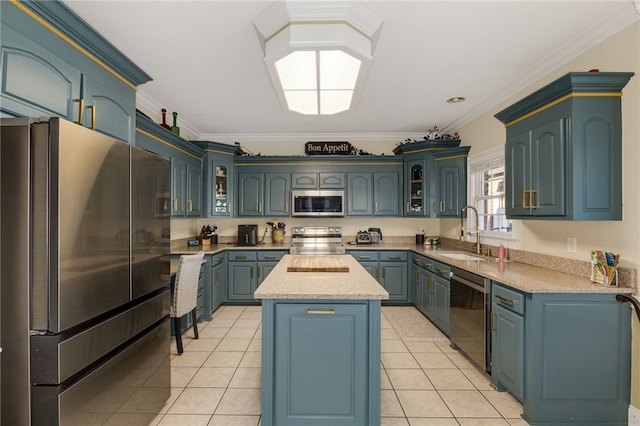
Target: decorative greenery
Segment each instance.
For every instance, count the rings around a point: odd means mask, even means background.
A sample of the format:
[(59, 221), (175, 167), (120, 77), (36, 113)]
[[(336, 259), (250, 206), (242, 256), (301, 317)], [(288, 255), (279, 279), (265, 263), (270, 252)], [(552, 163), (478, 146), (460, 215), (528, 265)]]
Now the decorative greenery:
[(422, 141), (414, 140), (416, 139), (407, 138), (403, 143), (411, 143), (433, 140), (459, 140), (460, 138), (457, 132), (452, 134), (440, 132), (436, 125), (431, 129), (427, 130), (427, 134), (424, 136)]

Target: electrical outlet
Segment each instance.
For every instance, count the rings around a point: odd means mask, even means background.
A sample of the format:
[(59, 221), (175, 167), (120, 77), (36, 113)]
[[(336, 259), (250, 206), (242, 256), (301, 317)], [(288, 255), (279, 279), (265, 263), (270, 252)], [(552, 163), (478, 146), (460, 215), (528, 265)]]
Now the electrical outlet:
[(567, 252), (572, 253), (577, 253), (577, 238), (575, 237), (567, 237)]

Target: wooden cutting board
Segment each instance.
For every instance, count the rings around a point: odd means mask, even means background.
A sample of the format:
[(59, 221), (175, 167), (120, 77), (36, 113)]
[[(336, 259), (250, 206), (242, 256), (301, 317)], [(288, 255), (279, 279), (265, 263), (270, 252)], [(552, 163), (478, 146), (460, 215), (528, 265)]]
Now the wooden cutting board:
[(318, 256), (299, 256), (292, 259), (287, 269), (288, 272), (349, 272), (349, 268), (345, 263), (343, 256), (337, 256), (322, 255)]

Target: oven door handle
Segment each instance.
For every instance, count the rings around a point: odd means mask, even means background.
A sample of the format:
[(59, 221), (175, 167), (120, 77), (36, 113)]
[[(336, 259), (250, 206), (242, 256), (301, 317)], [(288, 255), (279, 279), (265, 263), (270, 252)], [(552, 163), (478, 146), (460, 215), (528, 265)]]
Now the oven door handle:
[(470, 281), (462, 277), (458, 276), (454, 274), (454, 275), (451, 276), (451, 281), (455, 281), (479, 291), (486, 294), (487, 292), (488, 291), (484, 287)]

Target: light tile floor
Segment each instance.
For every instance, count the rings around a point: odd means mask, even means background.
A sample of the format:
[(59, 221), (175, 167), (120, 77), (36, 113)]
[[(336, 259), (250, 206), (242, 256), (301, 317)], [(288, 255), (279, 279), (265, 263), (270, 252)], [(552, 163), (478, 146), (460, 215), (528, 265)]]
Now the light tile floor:
[[(469, 362), (466, 357), (450, 347), (448, 339), (419, 312), (414, 307), (382, 307), (381, 380), (381, 426), (446, 426), (524, 426), (529, 424), (521, 418), (522, 406), (507, 393), (497, 391), (491, 386), (489, 376)], [(216, 312), (212, 321), (199, 324), (200, 339), (194, 341), (192, 331), (183, 334), (184, 354), (176, 357), (175, 340), (172, 344), (172, 394), (163, 413), (150, 420), (150, 425), (207, 425), (256, 426), (260, 423), (261, 373), (261, 308), (257, 306), (224, 306)]]

